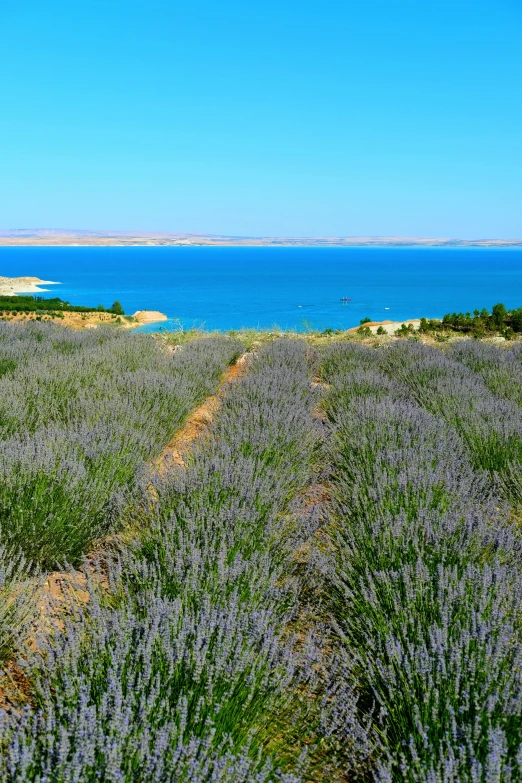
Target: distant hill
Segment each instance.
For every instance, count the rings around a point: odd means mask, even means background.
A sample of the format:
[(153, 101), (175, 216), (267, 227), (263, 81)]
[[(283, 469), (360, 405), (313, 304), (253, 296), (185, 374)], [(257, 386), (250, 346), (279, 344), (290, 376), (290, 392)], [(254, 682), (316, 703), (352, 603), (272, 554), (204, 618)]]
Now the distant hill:
[(305, 246), (406, 247), (410, 246), (443, 247), (522, 247), (522, 239), (496, 239), (492, 238), (472, 239), (404, 237), (252, 237), (186, 233), (133, 232), (59, 229), (0, 229), (0, 246), (29, 246), (33, 245), (62, 246), (262, 246)]

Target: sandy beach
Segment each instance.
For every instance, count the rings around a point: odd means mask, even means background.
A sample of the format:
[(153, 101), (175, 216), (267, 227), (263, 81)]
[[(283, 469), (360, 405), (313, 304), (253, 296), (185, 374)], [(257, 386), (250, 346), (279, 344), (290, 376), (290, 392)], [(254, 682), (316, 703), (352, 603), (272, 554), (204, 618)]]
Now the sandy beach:
[(167, 315), (158, 311), (140, 310), (134, 313), (133, 317), (140, 325), (144, 324), (157, 322), (169, 320), (168, 319)]
[(45, 292), (47, 289), (39, 287), (45, 285), (60, 285), (60, 283), (55, 281), (42, 280), (36, 277), (23, 276), (23, 277), (11, 278), (0, 276), (0, 295), (5, 296), (14, 296), (20, 293), (31, 294)]

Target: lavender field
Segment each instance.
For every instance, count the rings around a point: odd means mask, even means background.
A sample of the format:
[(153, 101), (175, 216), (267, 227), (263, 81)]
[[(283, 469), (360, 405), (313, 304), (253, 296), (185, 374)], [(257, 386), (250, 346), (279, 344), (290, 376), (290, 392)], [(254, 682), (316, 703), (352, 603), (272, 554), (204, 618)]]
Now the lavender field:
[[(403, 781), (437, 783), (522, 781), (522, 353), (520, 346), (461, 339), (435, 347), (405, 339), (379, 345), (288, 337), (251, 345), (229, 337), (198, 337), (172, 349), (160, 339), (108, 330), (74, 333), (57, 326), (0, 324), (0, 591), (0, 745), (0, 780), (37, 783), (166, 781), (245, 783), (336, 781)], [(54, 622), (41, 624), (39, 597), (49, 572), (83, 576), (87, 598), (56, 607)], [(190, 413), (219, 388), (219, 401), (207, 426), (183, 450), (183, 459), (156, 459)], [(242, 373), (223, 384), (224, 371), (240, 357)]]

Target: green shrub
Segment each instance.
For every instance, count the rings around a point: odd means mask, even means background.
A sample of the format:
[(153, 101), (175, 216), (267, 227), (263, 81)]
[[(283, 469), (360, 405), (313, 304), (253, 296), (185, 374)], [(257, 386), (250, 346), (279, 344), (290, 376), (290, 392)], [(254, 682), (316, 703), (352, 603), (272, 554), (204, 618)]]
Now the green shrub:
[(395, 331), (395, 335), (399, 337), (407, 337), (411, 336), (414, 332), (414, 327), (411, 323), (407, 325), (403, 323), (400, 328)]

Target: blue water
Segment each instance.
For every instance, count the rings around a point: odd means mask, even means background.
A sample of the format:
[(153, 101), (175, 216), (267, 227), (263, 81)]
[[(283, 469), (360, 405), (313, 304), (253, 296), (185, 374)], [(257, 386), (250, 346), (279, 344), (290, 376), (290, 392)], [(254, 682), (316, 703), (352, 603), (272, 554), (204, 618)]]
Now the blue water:
[[(250, 327), (296, 329), (347, 328), (359, 324), (361, 318), (401, 320), (419, 317), (440, 317), (447, 312), (472, 310), (503, 302), (509, 308), (522, 306), (522, 250), (473, 249), (303, 248), (116, 247), (12, 248), (2, 247), (0, 251), (0, 275), (11, 276), (31, 275), (63, 283), (49, 288), (45, 296), (57, 295), (73, 304), (110, 306), (115, 299), (120, 300), (127, 314), (142, 309), (160, 310), (188, 327), (193, 325), (222, 330)], [(149, 331), (176, 325), (176, 320), (143, 327)], [(352, 298), (348, 304), (339, 302), (343, 295)]]

